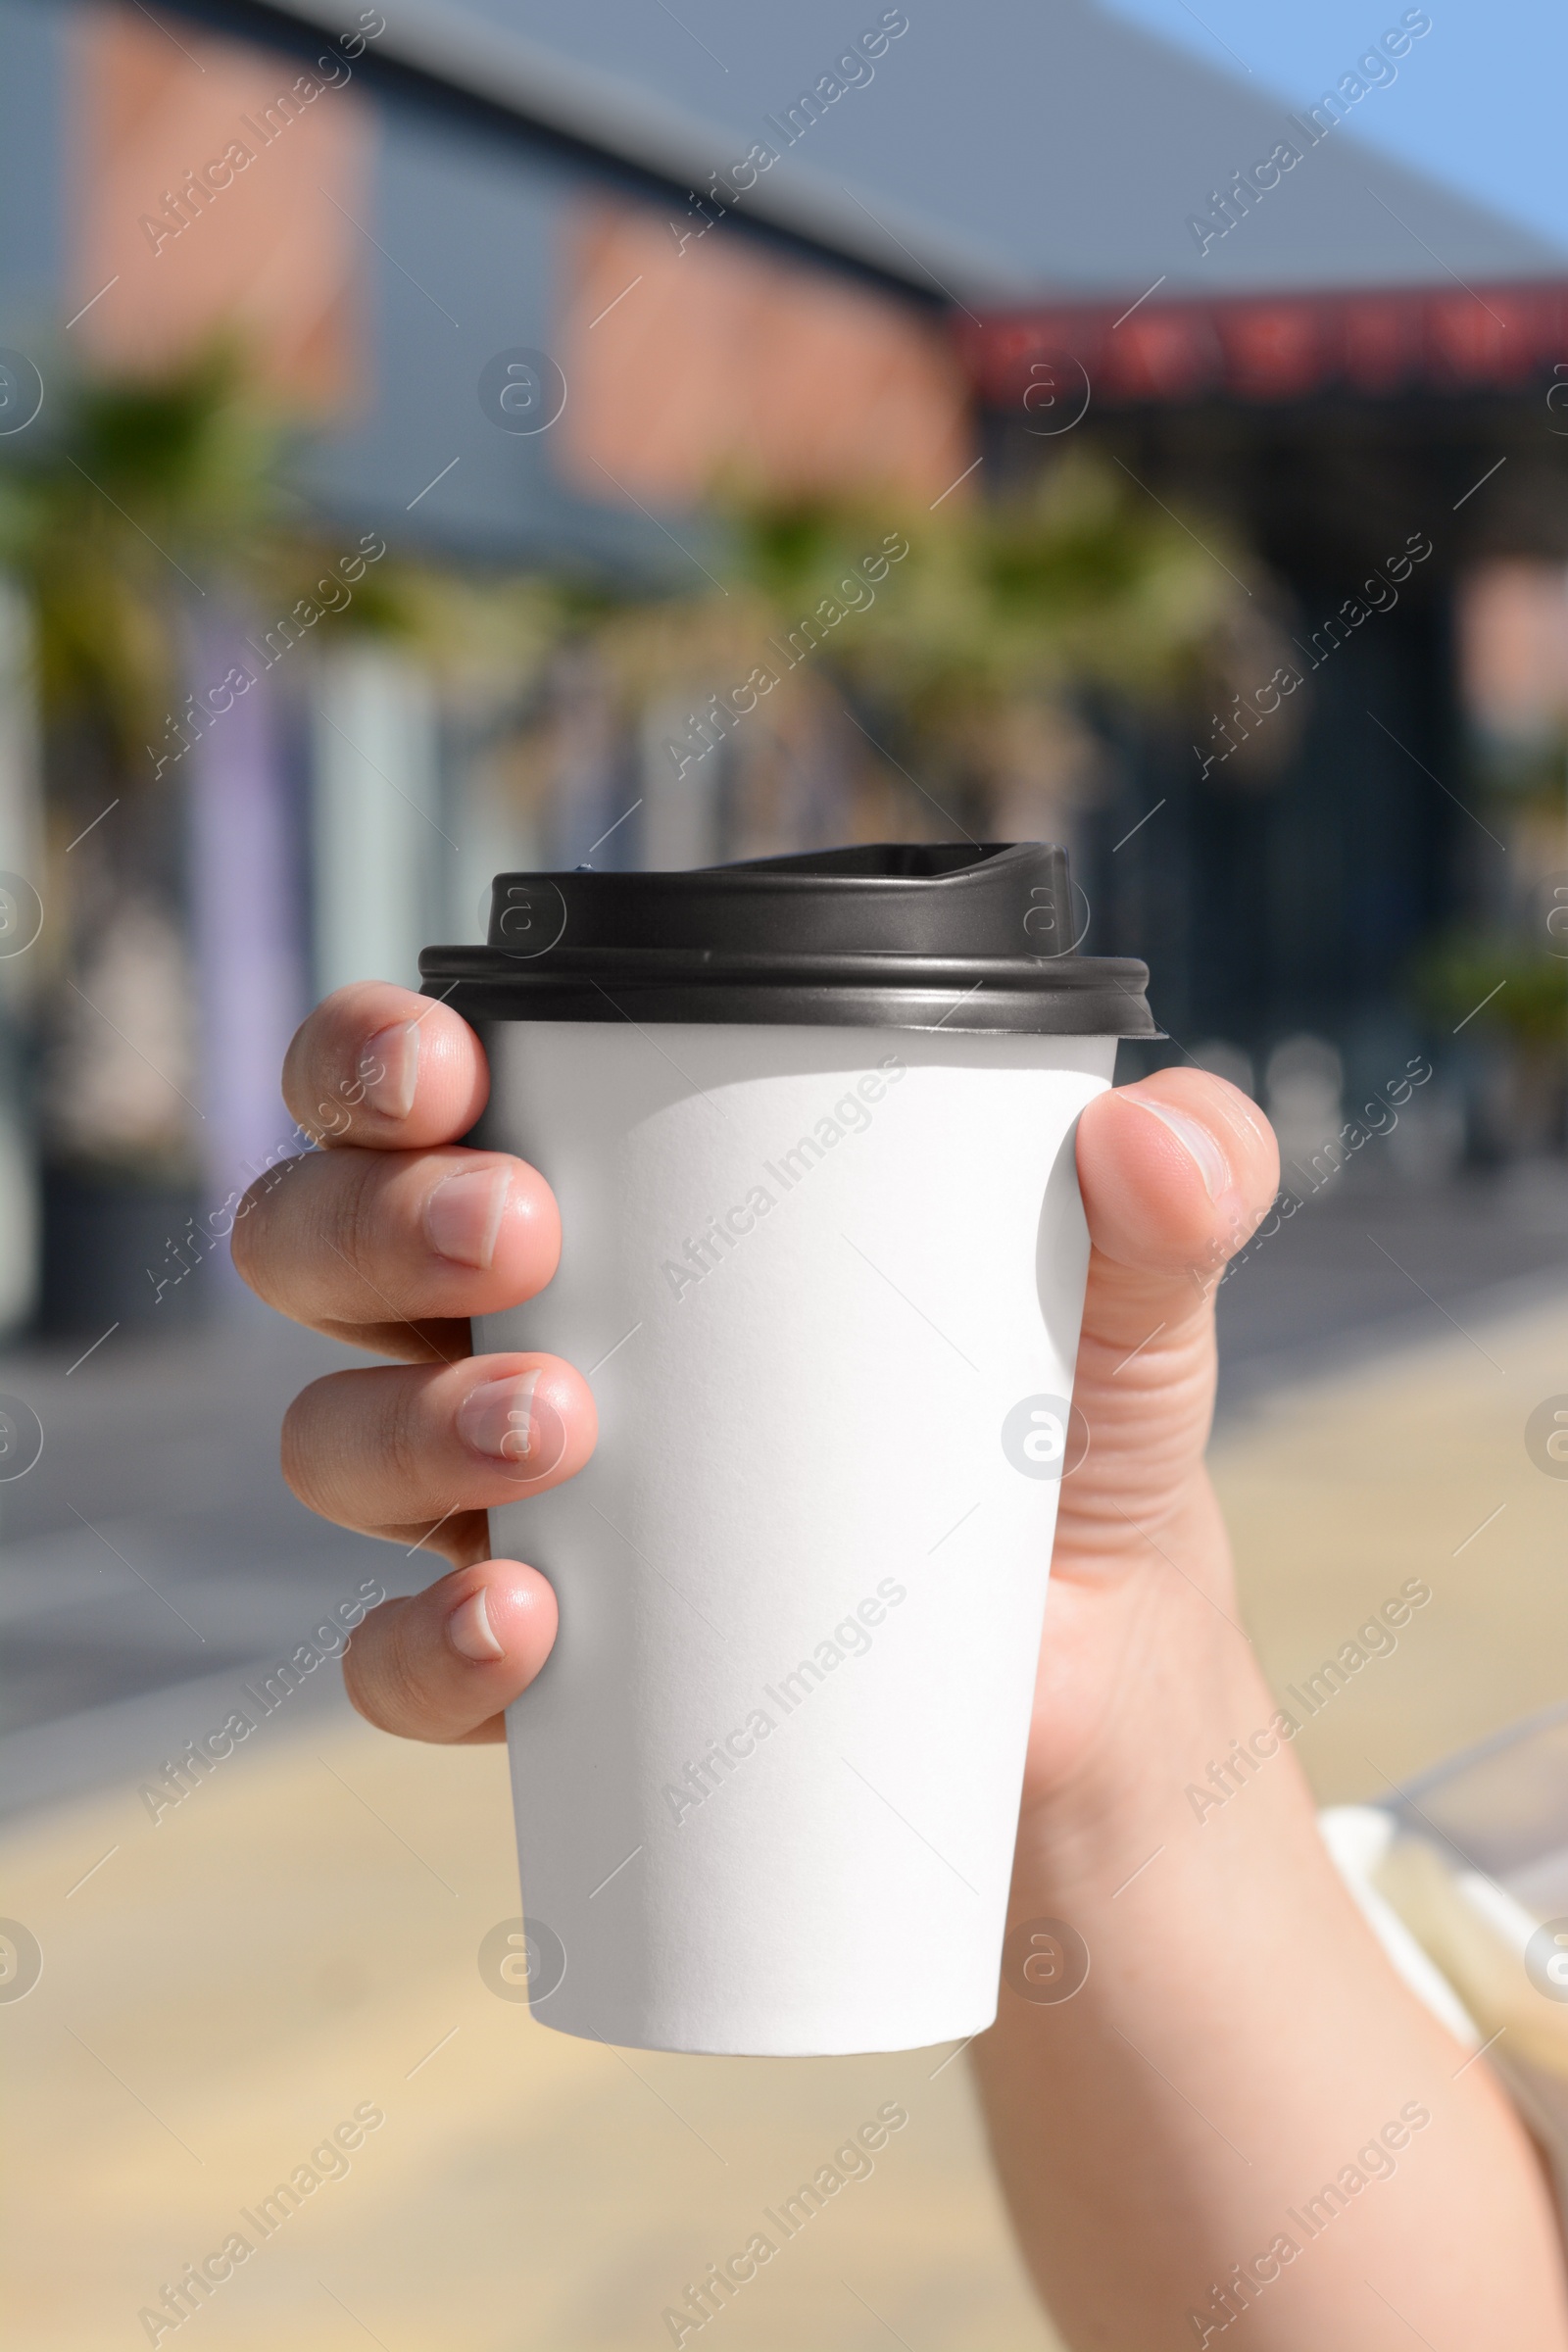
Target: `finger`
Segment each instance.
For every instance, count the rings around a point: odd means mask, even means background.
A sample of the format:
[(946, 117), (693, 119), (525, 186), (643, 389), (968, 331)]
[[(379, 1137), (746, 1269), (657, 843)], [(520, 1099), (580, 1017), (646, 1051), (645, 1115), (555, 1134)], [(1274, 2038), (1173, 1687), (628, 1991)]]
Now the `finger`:
[(351, 1370), (326, 1376), (300, 1393), (284, 1415), (282, 1472), (295, 1494), (318, 1515), (363, 1532), (446, 1551), (448, 1557), (471, 1558), (472, 1528), (450, 1529), (454, 1519), (548, 1491), (575, 1474), (591, 1455), (598, 1432), (593, 1396), (582, 1376), (559, 1358), (534, 1352), (475, 1356), (436, 1369), (421, 1365)]
[(351, 1702), (372, 1725), (401, 1737), (446, 1743), (479, 1743), (505, 1739), (504, 1710), (536, 1677), (555, 1640), (558, 1620), (555, 1591), (536, 1569), (514, 1561), (489, 1559), (454, 1571), (413, 1598), (389, 1600), (368, 1614), (356, 1631), (344, 1656), (344, 1680)]
[(284, 1102), (301, 1128), (321, 1144), (397, 1150), (449, 1142), (469, 1132), (488, 1099), (489, 1075), (483, 1051), (472, 1029), (451, 1008), (389, 983), (364, 981), (333, 992), (308, 1017), (289, 1046), (283, 1072)]
[(555, 1198), (539, 1172), (508, 1155), (450, 1149), (388, 1152), (348, 1148), (288, 1161), (253, 1186), (233, 1230), (232, 1254), (243, 1280), (268, 1302), (296, 1321), (393, 1355), (452, 1360), (468, 1352), (467, 1317), (498, 1312), (535, 1295), (551, 1280), (559, 1260), (561, 1230)]

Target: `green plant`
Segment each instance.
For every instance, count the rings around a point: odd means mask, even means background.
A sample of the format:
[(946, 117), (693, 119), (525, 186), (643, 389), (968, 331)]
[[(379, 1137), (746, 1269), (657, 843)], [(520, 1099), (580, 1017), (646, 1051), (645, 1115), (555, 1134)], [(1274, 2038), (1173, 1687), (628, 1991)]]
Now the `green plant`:
[[(1210, 520), (1196, 533), (1115, 466), (1088, 452), (1072, 453), (1015, 490), (910, 514), (857, 499), (757, 497), (732, 488), (719, 498), (724, 579), (718, 590), (620, 608), (589, 625), (630, 713), (652, 703), (712, 712), (708, 733), (734, 734), (743, 764), (765, 764), (769, 744), (798, 761), (824, 759), (830, 738), (855, 723), (883, 750), (882, 767), (917, 771), (936, 793), (925, 813), (966, 806), (980, 823), (1005, 781), (1060, 770), (1077, 705), (1095, 692), (1167, 710), (1232, 671), (1253, 684), (1279, 656), (1242, 573), (1248, 561)], [(731, 690), (759, 669), (771, 679), (741, 725)], [(890, 544), (905, 552), (868, 572), (866, 557)], [(703, 757), (704, 737), (688, 732), (683, 745)], [(686, 756), (678, 731), (670, 750), (678, 766)], [(852, 756), (868, 761), (863, 736)]]
[[(251, 396), (242, 350), (227, 340), (212, 343), (160, 376), (128, 375), (80, 382), (67, 391), (52, 426), (35, 445), (11, 448), (0, 471), (0, 562), (28, 600), (44, 724), (80, 744), (87, 736), (131, 792), (152, 779), (143, 747), (180, 698), (186, 629), (209, 603), (286, 610), (331, 551), (282, 485), (287, 427)], [(353, 626), (384, 629), (406, 625), (399, 579), (385, 573), (368, 582), (354, 609)]]
[(1418, 959), (1411, 977), (1416, 1004), (1437, 1023), (1506, 1037), (1526, 1052), (1537, 1054), (1568, 1045), (1568, 961), (1532, 948), (1508, 932), (1456, 931), (1434, 945)]
[[(81, 380), (62, 393), (24, 439), (0, 445), (0, 564), (26, 606), (42, 734), (46, 869), (38, 884), (48, 913), (36, 959), (51, 984), (39, 997), (40, 1118), (53, 1159), (120, 1177), (178, 1179), (193, 1165), (194, 999), (184, 939), (185, 771), (171, 759), (198, 632), (211, 614), (243, 627), (250, 615), (289, 611), (319, 575), (331, 551), (284, 488), (285, 424), (253, 398), (239, 346), (218, 341), (165, 373)], [(404, 626), (400, 583), (376, 571), (335, 627)]]
[[(1182, 526), (1118, 470), (1086, 453), (1066, 459), (1012, 494), (898, 520), (911, 550), (895, 586), (865, 615), (865, 627), (844, 648), (844, 666), (874, 692), (897, 698), (928, 717), (1091, 681), (1138, 694), (1168, 690), (1200, 667), (1245, 592)], [(752, 506), (737, 515), (738, 568), (782, 613), (806, 611), (887, 526), (873, 510), (798, 503)]]

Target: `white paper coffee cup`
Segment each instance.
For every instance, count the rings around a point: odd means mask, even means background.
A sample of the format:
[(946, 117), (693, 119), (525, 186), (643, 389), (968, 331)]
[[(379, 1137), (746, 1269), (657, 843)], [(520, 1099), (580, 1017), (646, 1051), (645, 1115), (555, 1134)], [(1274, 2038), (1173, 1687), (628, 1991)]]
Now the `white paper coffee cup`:
[[(538, 1566), (559, 1594), (560, 1635), (543, 1672), (508, 1714), (532, 2004), (540, 2023), (612, 2043), (692, 2052), (803, 2055), (907, 2048), (973, 2035), (995, 2016), (1019, 1795), (1059, 1487), (1083, 1450), (1069, 1409), (1089, 1250), (1072, 1153), (1077, 1114), (1109, 1081), (1119, 1033), (1152, 1032), (1138, 965), (1035, 957), (1045, 869), (1057, 929), (1071, 905), (1059, 851), (839, 853), (931, 862), (873, 870), (923, 875), (987, 862), (992, 914), (1005, 882), (1012, 911), (966, 964), (954, 959), (976, 916), (876, 899), (866, 914), (834, 900), (811, 922), (882, 924), (875, 955), (842, 947), (797, 957), (764, 935), (771, 961), (730, 940), (672, 970), (635, 887), (688, 891), (683, 923), (706, 922), (703, 876), (501, 878), (490, 949), (429, 951), (425, 974), (482, 1028), (493, 1079), (479, 1141), (535, 1164), (556, 1191), (564, 1237), (559, 1273), (538, 1298), (475, 1326), (475, 1349), (552, 1351), (587, 1375), (600, 1412), (597, 1451), (576, 1478), (490, 1514), (494, 1552)], [(722, 893), (763, 874), (757, 929), (805, 918), (768, 906), (763, 867), (713, 872)], [(614, 885), (630, 944), (621, 956), (603, 909)], [(904, 956), (900, 924), (936, 936), (937, 954)]]
[(545, 1348), (588, 1371), (601, 1418), (598, 1451), (576, 1480), (490, 1515), (494, 1548), (539, 1566), (558, 1590), (562, 1625), (553, 1657), (508, 1717), (524, 1910), (558, 1938), (565, 1972), (536, 2004), (541, 2022), (615, 2043), (680, 2050), (790, 2055), (912, 2047), (975, 2034), (995, 2016), (1006, 1897), (1089, 1249), (1071, 1155), (1076, 1114), (1110, 1079), (1115, 1041), (816, 1028), (513, 1023), (489, 1032), (493, 1091), (486, 1139), (540, 1167), (559, 1198), (564, 1238), (560, 1271), (544, 1295), (476, 1330), (476, 1349)]

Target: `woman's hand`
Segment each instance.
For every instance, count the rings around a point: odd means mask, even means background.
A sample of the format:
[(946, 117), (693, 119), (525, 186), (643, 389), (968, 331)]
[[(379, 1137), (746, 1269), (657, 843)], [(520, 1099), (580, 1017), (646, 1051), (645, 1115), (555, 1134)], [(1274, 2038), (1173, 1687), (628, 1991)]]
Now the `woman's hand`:
[[(550, 1282), (561, 1249), (557, 1203), (540, 1173), (514, 1157), (458, 1147), (486, 1102), (489, 1077), (478, 1037), (453, 1010), (384, 983), (341, 989), (307, 1019), (288, 1054), (283, 1087), (290, 1111), (326, 1149), (284, 1163), (251, 1188), (232, 1239), (236, 1267), (257, 1294), (296, 1321), (405, 1362), (333, 1374), (303, 1391), (285, 1420), (282, 1463), (291, 1488), (313, 1510), (349, 1528), (442, 1553), (455, 1569), (416, 1598), (386, 1601), (359, 1628), (344, 1664), (353, 1702), (373, 1722), (400, 1735), (447, 1742), (501, 1740), (504, 1708), (539, 1672), (556, 1634), (555, 1594), (534, 1568), (487, 1556), (486, 1509), (569, 1479), (592, 1454), (597, 1421), (587, 1382), (560, 1358), (538, 1354), (469, 1355), (468, 1317), (514, 1307)], [(1078, 1155), (1095, 1245), (1076, 1396), (1093, 1434), (1089, 1457), (1065, 1486), (1030, 1787), (1038, 1794), (1070, 1773), (1109, 1702), (1138, 1577), (1159, 1577), (1158, 1533), (1199, 1483), (1212, 1381), (1211, 1290), (1224, 1256), (1252, 1227), (1275, 1187), (1273, 1143), (1244, 1096), (1202, 1073), (1170, 1072), (1091, 1103), (1080, 1124)]]

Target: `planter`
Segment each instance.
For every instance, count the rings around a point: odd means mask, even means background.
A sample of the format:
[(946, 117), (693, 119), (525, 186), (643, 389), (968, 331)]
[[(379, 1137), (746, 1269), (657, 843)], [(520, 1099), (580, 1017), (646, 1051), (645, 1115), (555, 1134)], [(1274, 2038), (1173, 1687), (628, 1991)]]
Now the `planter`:
[(97, 1335), (114, 1325), (144, 1329), (191, 1323), (210, 1307), (214, 1274), (187, 1243), (200, 1204), (193, 1187), (142, 1184), (124, 1178), (95, 1177), (56, 1168), (44, 1171), (42, 1260), (38, 1328), (47, 1333)]

